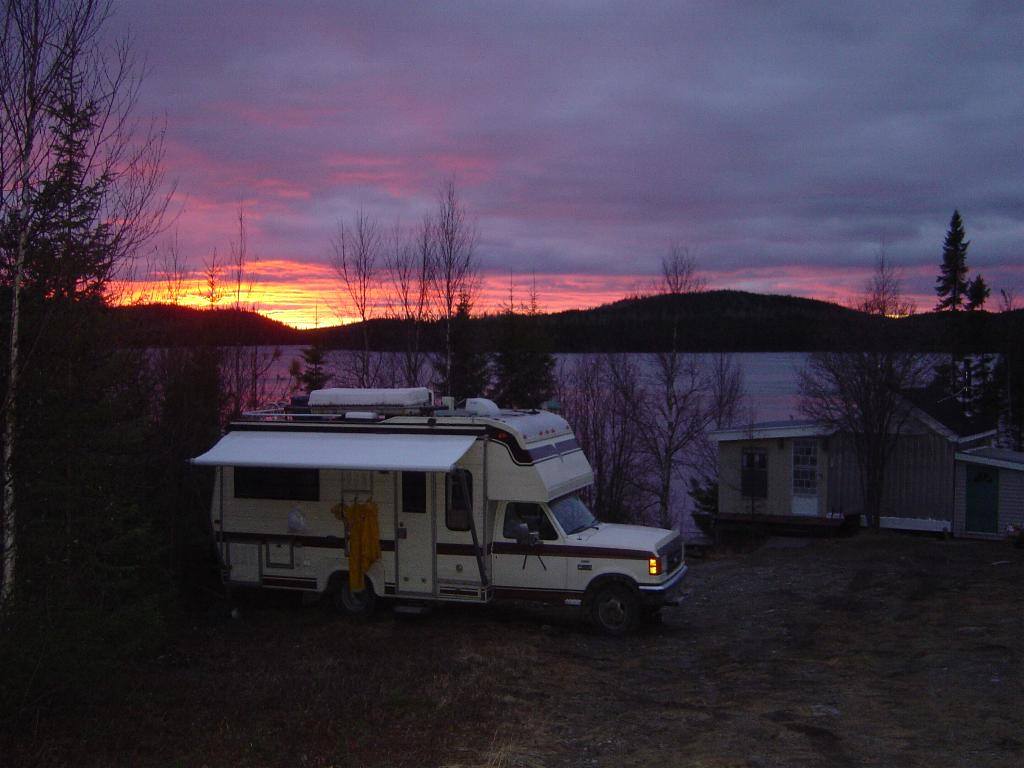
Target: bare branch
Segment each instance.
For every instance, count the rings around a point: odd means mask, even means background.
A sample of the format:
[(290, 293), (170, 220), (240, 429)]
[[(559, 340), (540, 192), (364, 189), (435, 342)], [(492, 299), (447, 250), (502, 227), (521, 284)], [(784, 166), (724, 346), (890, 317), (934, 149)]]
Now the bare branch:
[(661, 262), (662, 278), (659, 292), (673, 295), (678, 295), (703, 291), (706, 287), (706, 279), (697, 274), (695, 254), (688, 247), (675, 242), (670, 248), (668, 253), (663, 257)]

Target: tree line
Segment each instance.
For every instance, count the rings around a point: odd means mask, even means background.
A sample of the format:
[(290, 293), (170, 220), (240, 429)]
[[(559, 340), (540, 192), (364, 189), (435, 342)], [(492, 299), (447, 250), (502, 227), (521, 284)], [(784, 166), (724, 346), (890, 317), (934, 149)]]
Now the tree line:
[[(1002, 291), (1003, 310), (1014, 315), (998, 349), (979, 332), (983, 309), (992, 292), (980, 272), (968, 279), (967, 253), (969, 244), (960, 212), (954, 210), (944, 241), (935, 290), (942, 354), (936, 358), (921, 349), (905, 349), (879, 334), (858, 351), (820, 351), (811, 355), (800, 376), (801, 410), (805, 415), (850, 439), (856, 456), (864, 513), (870, 526), (878, 529), (884, 502), (885, 481), (892, 458), (914, 410), (914, 392), (933, 402), (956, 403), (963, 417), (976, 425), (975, 432), (996, 428), (1000, 446), (1024, 451), (1021, 411), (1024, 401), (1021, 372), (1024, 329), (1011, 292)], [(882, 251), (878, 256), (875, 269), (854, 308), (879, 318), (911, 316), (915, 308), (904, 295), (901, 274)]]

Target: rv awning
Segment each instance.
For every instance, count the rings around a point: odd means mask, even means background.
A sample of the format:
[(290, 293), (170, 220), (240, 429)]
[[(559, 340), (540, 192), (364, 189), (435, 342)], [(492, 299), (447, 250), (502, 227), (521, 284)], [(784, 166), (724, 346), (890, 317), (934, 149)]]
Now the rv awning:
[(428, 472), (448, 472), (473, 444), (475, 437), (471, 435), (437, 435), (383, 434), (280, 433), (265, 431), (235, 431), (227, 434), (209, 451), (191, 461), (195, 465), (327, 469), (423, 471)]

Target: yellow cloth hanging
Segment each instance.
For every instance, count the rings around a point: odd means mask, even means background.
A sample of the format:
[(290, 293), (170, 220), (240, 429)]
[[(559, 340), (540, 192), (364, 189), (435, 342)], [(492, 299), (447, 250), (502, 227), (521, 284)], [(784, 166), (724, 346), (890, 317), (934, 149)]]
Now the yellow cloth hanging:
[(350, 589), (354, 592), (362, 592), (365, 588), (365, 574), (372, 564), (381, 558), (380, 546), (378, 516), (378, 506), (371, 500), (364, 502), (356, 502), (347, 505), (339, 504), (334, 506), (331, 511), (336, 517), (345, 521), (348, 549), (348, 566)]

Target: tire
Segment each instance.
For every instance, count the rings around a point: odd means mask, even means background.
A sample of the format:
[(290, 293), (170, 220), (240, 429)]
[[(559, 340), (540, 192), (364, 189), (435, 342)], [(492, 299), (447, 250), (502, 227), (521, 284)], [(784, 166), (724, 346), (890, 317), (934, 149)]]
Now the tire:
[(365, 579), (365, 589), (361, 592), (354, 592), (350, 589), (348, 574), (343, 572), (339, 585), (332, 593), (334, 607), (340, 613), (363, 617), (371, 615), (375, 606), (376, 598), (370, 579)]
[(626, 584), (614, 583), (598, 587), (590, 602), (590, 619), (600, 631), (611, 636), (623, 636), (633, 631), (638, 623), (641, 611), (638, 596)]

